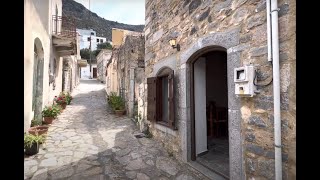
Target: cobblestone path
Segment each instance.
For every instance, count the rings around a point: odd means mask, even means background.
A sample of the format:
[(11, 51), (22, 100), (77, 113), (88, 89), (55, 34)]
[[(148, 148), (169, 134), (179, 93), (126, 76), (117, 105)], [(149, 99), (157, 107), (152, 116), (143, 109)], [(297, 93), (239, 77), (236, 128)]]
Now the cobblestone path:
[(90, 180), (121, 179), (136, 179), (140, 180), (157, 179), (161, 180), (172, 179), (182, 180), (201, 179), (207, 179), (190, 167), (175, 160), (164, 150), (162, 146), (153, 139), (143, 138), (137, 139), (133, 134), (137, 133), (138, 131), (133, 122), (127, 117), (117, 117), (111, 113), (111, 111), (106, 102), (104, 85), (95, 80), (82, 80), (80, 85), (76, 88), (72, 94), (74, 98), (71, 104), (58, 117), (49, 128), (46, 143), (42, 145), (39, 154), (24, 158), (24, 171), (25, 179), (68, 179), (77, 180), (86, 179)]

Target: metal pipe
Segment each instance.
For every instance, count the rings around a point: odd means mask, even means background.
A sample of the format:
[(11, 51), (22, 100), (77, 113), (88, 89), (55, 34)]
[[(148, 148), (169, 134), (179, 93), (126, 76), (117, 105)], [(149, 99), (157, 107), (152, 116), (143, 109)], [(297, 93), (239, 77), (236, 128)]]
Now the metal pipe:
[(275, 179), (277, 180), (281, 180), (282, 178), (282, 155), (281, 134), (281, 119), (280, 98), (280, 77), (279, 56), (279, 51), (278, 18), (278, 14), (279, 8), (278, 10), (277, 0), (271, 0), (271, 25), (272, 47), (272, 51), (273, 73), (273, 85), (274, 107), (274, 134), (275, 156)]
[(271, 34), (272, 36), (271, 27), (271, 22), (270, 15), (271, 17), (270, 10), (270, 0), (266, 0), (267, 16), (267, 40), (268, 46), (267, 44), (268, 50), (268, 61), (272, 61), (272, 43)]

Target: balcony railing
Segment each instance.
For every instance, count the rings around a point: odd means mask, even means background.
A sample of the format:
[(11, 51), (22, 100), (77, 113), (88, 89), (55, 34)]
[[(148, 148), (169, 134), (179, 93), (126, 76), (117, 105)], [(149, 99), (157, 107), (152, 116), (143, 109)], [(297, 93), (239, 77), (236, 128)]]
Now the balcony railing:
[(64, 16), (59, 16), (53, 15), (52, 18), (52, 33), (55, 35), (61, 36), (62, 37), (75, 38), (77, 34), (76, 29), (75, 19), (70, 17)]

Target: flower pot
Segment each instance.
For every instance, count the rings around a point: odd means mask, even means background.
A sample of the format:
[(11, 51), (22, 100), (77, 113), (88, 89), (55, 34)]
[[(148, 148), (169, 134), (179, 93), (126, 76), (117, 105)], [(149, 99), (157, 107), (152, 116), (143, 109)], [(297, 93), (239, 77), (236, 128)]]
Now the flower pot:
[(48, 127), (46, 126), (35, 126), (33, 127), (32, 127), (28, 130), (29, 134), (36, 135), (36, 134), (41, 135), (47, 133), (48, 129)]
[(25, 147), (25, 154), (30, 156), (38, 153), (39, 151), (39, 144), (37, 143), (33, 143), (31, 147)]
[(67, 103), (64, 103), (62, 104), (59, 105), (63, 108), (61, 109), (65, 109), (67, 105)]
[(44, 120), (45, 124), (52, 124), (52, 123), (54, 119), (54, 117), (44, 117)]
[(125, 110), (114, 110), (116, 115), (119, 116), (121, 116), (125, 114)]

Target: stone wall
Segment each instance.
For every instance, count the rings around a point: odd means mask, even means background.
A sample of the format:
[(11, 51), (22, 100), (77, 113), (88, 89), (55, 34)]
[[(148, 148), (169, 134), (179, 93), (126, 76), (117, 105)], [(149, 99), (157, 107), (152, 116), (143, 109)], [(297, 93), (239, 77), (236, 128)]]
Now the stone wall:
[[(145, 45), (145, 71), (146, 77), (153, 77), (162, 66), (172, 65), (175, 71), (176, 93), (176, 118), (178, 127), (178, 131), (172, 131), (151, 123), (151, 129), (155, 138), (161, 140), (166, 148), (179, 158), (185, 161), (190, 160), (190, 118), (189, 85), (188, 80), (189, 74), (188, 63), (195, 53), (201, 53), (205, 49), (215, 45), (227, 49), (228, 57), (228, 78), (233, 76), (233, 68), (245, 65), (250, 63), (254, 64), (258, 71), (259, 84), (266, 84), (272, 80), (272, 65), (267, 60), (267, 45), (266, 4), (264, 0), (188, 0), (184, 1), (174, 0), (170, 1), (152, 0), (146, 0)], [(234, 85), (232, 77), (228, 80), (229, 96), (229, 114), (239, 114), (239, 127), (237, 131), (229, 130), (229, 135), (238, 139), (231, 143), (230, 153), (230, 179), (274, 179), (273, 90), (272, 84), (259, 89), (261, 93), (251, 98), (238, 98), (234, 96)], [(296, 57), (296, 35), (295, 30), (296, 4), (295, 0), (278, 0), (278, 5), (280, 9), (279, 16), (280, 66), (281, 74), (281, 110), (283, 154), (283, 179), (295, 179), (296, 117), (295, 77)], [(171, 48), (168, 42), (171, 36), (176, 37), (182, 51)], [(237, 122), (238, 115), (230, 116), (229, 126), (238, 127), (233, 122)], [(145, 111), (148, 104), (144, 103)]]
[[(63, 73), (62, 90), (66, 92), (72, 92), (75, 87), (80, 83), (79, 72), (79, 68), (77, 62), (77, 56), (70, 56), (67, 58), (63, 58)], [(56, 94), (57, 96), (60, 92)]]
[(115, 56), (118, 56), (117, 70), (117, 74), (119, 85), (119, 93), (125, 100), (127, 113), (129, 117), (134, 117), (134, 106), (135, 102), (139, 99), (137, 98), (138, 92), (137, 94), (136, 88), (141, 82), (143, 78), (144, 74), (144, 64), (143, 62), (145, 49), (144, 48), (144, 37), (142, 33), (138, 35), (129, 35), (131, 34), (126, 35), (124, 42), (119, 48)]
[(106, 73), (107, 63), (110, 59), (112, 54), (112, 51), (110, 50), (104, 49), (102, 50), (101, 50), (99, 54), (97, 56), (97, 79), (103, 83), (106, 83), (106, 75), (105, 75)]

